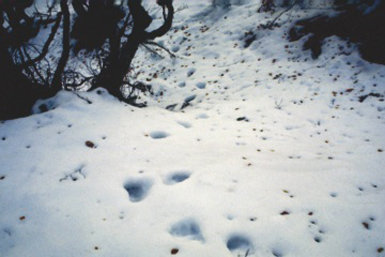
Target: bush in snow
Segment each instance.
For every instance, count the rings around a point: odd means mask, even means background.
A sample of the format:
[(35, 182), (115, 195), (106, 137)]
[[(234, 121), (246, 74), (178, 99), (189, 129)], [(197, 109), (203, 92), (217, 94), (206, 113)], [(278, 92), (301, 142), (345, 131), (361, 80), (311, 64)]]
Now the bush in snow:
[(310, 35), (304, 44), (304, 50), (310, 49), (312, 53), (313, 58), (317, 58), (321, 54), (322, 48), (322, 43), (325, 38), (335, 35), (352, 42), (357, 43), (361, 56), (368, 61), (383, 64), (385, 64), (385, 53), (384, 49), (385, 41), (385, 27), (381, 25), (385, 23), (385, 0), (379, 0), (370, 1), (360, 0), (335, 0), (335, 6), (338, 13), (331, 15), (327, 13), (298, 21), (289, 32), (289, 41), (295, 41), (306, 35)]
[[(97, 87), (105, 87), (109, 93), (128, 103), (135, 104), (139, 92), (147, 91), (148, 87), (130, 83), (127, 78), (132, 61), (139, 47), (144, 44), (150, 51), (165, 48), (152, 41), (166, 34), (171, 29), (174, 13), (172, 0), (157, 0), (156, 2), (162, 9), (163, 22), (156, 29), (148, 30), (153, 20), (139, 1), (96, 0), (92, 1), (78, 0), (37, 1), (31, 0), (22, 0), (18, 1), (0, 1), (0, 79), (1, 83), (0, 92), (0, 120), (13, 118), (29, 114), (33, 103), (38, 99), (52, 96), (62, 89), (73, 90), (87, 90)], [(41, 6), (42, 2), (46, 3), (45, 7)]]

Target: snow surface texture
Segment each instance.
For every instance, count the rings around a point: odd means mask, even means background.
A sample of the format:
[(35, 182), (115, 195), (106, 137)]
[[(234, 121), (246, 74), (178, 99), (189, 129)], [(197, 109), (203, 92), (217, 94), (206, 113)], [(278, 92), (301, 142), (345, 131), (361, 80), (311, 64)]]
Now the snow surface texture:
[[(175, 1), (178, 10), (173, 30), (159, 42), (174, 50), (178, 58), (173, 60), (156, 58), (143, 50), (134, 61), (138, 79), (153, 84), (156, 97), (143, 99), (149, 102), (149, 108), (139, 109), (120, 103), (101, 89), (81, 94), (93, 103), (88, 103), (70, 92), (62, 92), (45, 103), (51, 111), (0, 124), (0, 257), (66, 257), (70, 256), (141, 257), (183, 256), (190, 257), (246, 256), (297, 257), (381, 257), (385, 256), (385, 138), (384, 67), (366, 63), (359, 58), (354, 48), (333, 37), (327, 43), (328, 47), (317, 61), (311, 60), (310, 53), (301, 53), (302, 42), (289, 43), (281, 38), (296, 17), (304, 17), (304, 13), (295, 9), (278, 20), (283, 26), (272, 31), (258, 31), (254, 42), (246, 49), (242, 40), (246, 32), (269, 20), (270, 16), (256, 13), (259, 1), (233, 6), (226, 10), (211, 8), (209, 1)], [(174, 103), (174, 112), (165, 109)], [(308, 15), (314, 14), (315, 10), (307, 10)]]

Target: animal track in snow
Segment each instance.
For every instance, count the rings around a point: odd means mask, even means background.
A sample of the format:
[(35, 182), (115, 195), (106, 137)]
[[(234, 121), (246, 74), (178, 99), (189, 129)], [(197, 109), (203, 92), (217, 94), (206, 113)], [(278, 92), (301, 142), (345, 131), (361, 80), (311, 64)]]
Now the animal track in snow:
[(131, 202), (139, 202), (143, 200), (148, 194), (151, 187), (153, 183), (150, 179), (132, 179), (127, 181), (124, 185), (125, 190), (128, 192), (129, 198)]
[(203, 113), (202, 113), (198, 115), (197, 114), (196, 119), (208, 119), (209, 117), (207, 114)]
[(371, 230), (372, 228), (372, 223), (376, 220), (375, 217), (371, 216), (369, 218), (364, 220), (362, 223), (363, 227), (368, 230)]
[(189, 77), (193, 75), (196, 71), (196, 69), (194, 68), (190, 68), (187, 73), (188, 78)]
[[(310, 219), (309, 222), (310, 223), (308, 226), (311, 231), (311, 232), (313, 235), (313, 240), (317, 243), (321, 243), (323, 240), (322, 234), (323, 235), (325, 234), (325, 230), (321, 228), (320, 227), (319, 223), (317, 219)], [(308, 214), (309, 216), (313, 216), (314, 213), (311, 210)]]
[(176, 171), (178, 172), (174, 172), (166, 176), (164, 183), (168, 185), (172, 185), (175, 184), (180, 183), (186, 180), (191, 176), (191, 172), (187, 171)]
[(191, 124), (187, 122), (183, 121), (177, 121), (177, 123), (185, 128), (191, 128)]
[(72, 172), (68, 174), (65, 174), (61, 179), (60, 177), (59, 182), (65, 181), (67, 180), (74, 181), (74, 182), (79, 180), (82, 179), (86, 179), (85, 165), (83, 164), (77, 168), (77, 169)]
[(178, 222), (171, 226), (169, 233), (174, 236), (179, 237), (186, 237), (192, 240), (202, 241), (203, 242), (204, 241), (204, 237), (202, 235), (200, 228), (198, 224), (194, 219), (190, 218), (189, 219), (185, 219)]
[(161, 139), (165, 138), (169, 136), (169, 134), (163, 131), (151, 131), (153, 132), (149, 132), (151, 133), (149, 134), (151, 138), (156, 139)]
[(253, 253), (254, 251), (254, 246), (246, 236), (238, 234), (234, 234), (228, 238), (226, 245), (228, 249), (232, 252), (234, 256), (248, 256), (248, 255)]
[(205, 89), (206, 87), (206, 83), (204, 82), (198, 82), (197, 84), (196, 82), (196, 87), (200, 89)]

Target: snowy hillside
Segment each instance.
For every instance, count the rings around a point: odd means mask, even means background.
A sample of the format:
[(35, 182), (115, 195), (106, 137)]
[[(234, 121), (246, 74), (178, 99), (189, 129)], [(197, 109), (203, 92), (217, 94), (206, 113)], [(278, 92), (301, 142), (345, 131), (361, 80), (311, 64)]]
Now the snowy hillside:
[[(302, 42), (289, 43), (283, 37), (295, 18), (313, 15), (320, 9), (291, 10), (278, 21), (282, 26), (273, 30), (257, 30), (258, 25), (271, 21), (271, 16), (257, 12), (259, 1), (242, 1), (226, 10), (220, 8), (212, 9), (208, 1), (175, 1), (177, 10), (173, 29), (158, 42), (175, 52), (176, 58), (154, 56), (144, 50), (135, 58), (135, 78), (154, 86), (154, 96), (146, 96), (149, 107), (140, 109), (123, 104), (100, 89), (87, 93), (62, 92), (52, 99), (36, 104), (35, 114), (26, 118), (2, 122), (0, 128), (0, 257), (67, 257), (71, 256), (136, 257), (162, 257), (166, 256), (201, 257), (251, 256), (270, 257), (384, 257), (385, 250), (385, 67), (365, 62), (359, 56), (354, 45), (349, 45), (337, 38), (330, 38), (319, 60), (312, 60), (309, 52), (301, 52)], [(255, 40), (246, 48), (244, 42), (254, 32)], [(43, 104), (49, 112), (38, 113)]]

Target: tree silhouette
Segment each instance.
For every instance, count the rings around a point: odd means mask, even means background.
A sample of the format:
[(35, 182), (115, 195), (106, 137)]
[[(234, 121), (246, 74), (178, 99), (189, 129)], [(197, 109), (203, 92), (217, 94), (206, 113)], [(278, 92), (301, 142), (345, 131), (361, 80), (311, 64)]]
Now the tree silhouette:
[[(156, 0), (157, 5), (162, 8), (163, 22), (159, 27), (151, 31), (147, 31), (153, 20), (142, 4), (142, 0), (50, 0), (45, 7), (37, 6), (34, 0), (1, 0), (0, 6), (0, 120), (28, 115), (33, 104), (38, 99), (52, 96), (60, 90), (89, 90), (96, 87), (105, 87), (108, 92), (121, 100), (133, 104), (137, 104), (134, 92), (149, 90), (142, 83), (130, 83), (127, 76), (132, 62), (140, 46), (155, 47), (159, 46), (153, 40), (166, 34), (171, 28), (174, 15), (172, 0)], [(129, 97), (121, 92), (122, 87), (131, 88)]]

